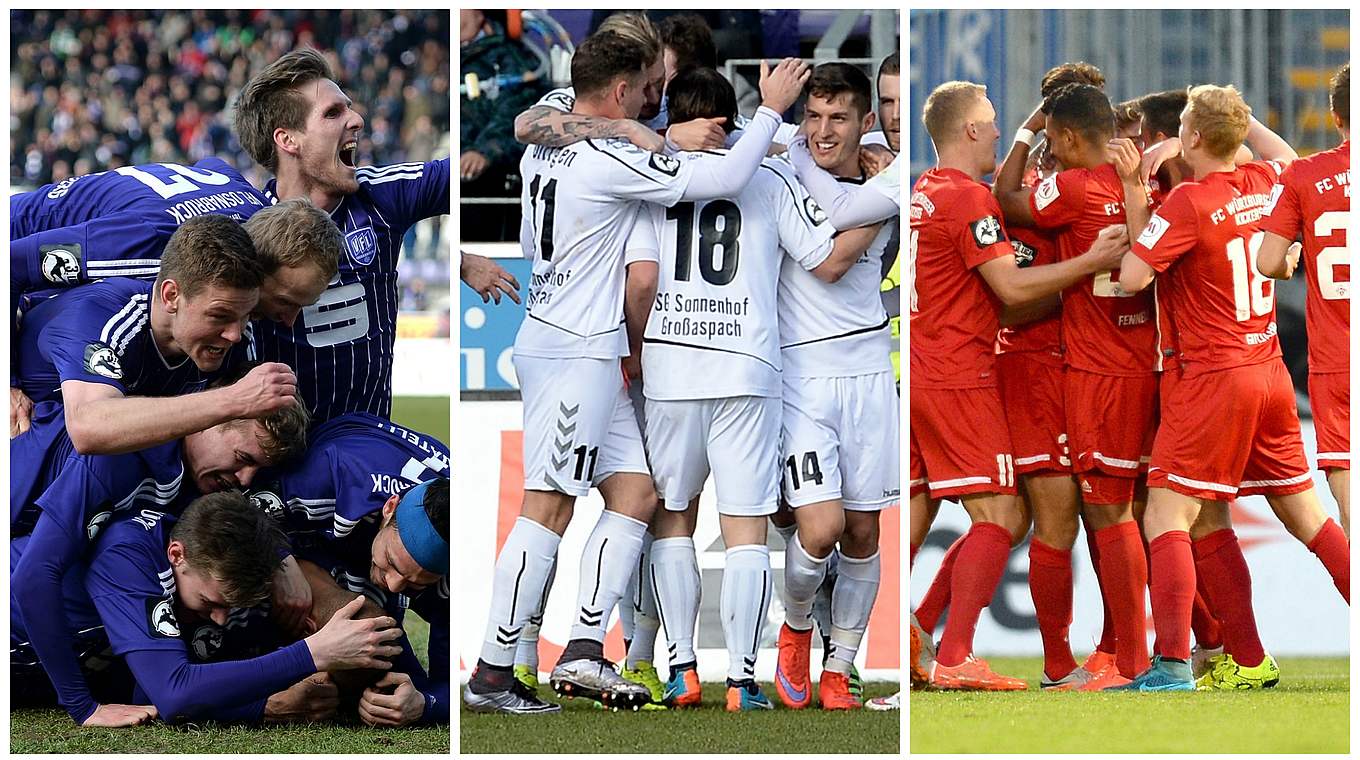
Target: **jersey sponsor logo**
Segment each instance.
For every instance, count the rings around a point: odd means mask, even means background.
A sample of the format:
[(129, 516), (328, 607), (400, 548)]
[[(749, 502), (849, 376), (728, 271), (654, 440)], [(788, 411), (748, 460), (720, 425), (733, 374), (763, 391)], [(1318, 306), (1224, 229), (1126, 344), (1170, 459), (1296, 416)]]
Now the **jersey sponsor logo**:
[(193, 631), (190, 646), (197, 659), (204, 661), (210, 660), (221, 648), (223, 641), (223, 630), (215, 624), (204, 624)]
[(44, 279), (51, 283), (65, 285), (73, 284), (78, 280), (80, 273), (80, 244), (65, 244), (63, 245), (45, 245), (40, 248), (41, 258), (41, 273)]
[(371, 226), (367, 226), (350, 232), (345, 235), (345, 242), (348, 253), (352, 261), (358, 266), (366, 266), (372, 262), (377, 250), (377, 242), (376, 235)]
[(167, 597), (149, 597), (146, 601), (146, 605), (148, 617), (148, 631), (150, 635), (161, 638), (178, 638), (180, 634), (180, 628), (173, 609), (173, 598)]
[(1041, 211), (1059, 197), (1059, 192), (1056, 175), (1041, 182), (1034, 192), (1035, 203), (1037, 210)]
[(970, 223), (970, 229), (976, 244), (981, 248), (985, 248), (999, 242), (1002, 238), (1001, 226), (999, 220), (993, 216), (988, 216)]
[(87, 540), (93, 542), (99, 534), (112, 515), (111, 511), (106, 510), (98, 513), (91, 517), (86, 526)]
[(85, 177), (99, 176), (103, 172), (90, 175), (85, 175), (69, 178), (56, 185), (51, 191), (49, 191), (46, 197), (51, 200), (58, 200), (65, 196), (75, 182)]
[(653, 153), (649, 157), (649, 165), (654, 169), (662, 173), (673, 177), (677, 175), (681, 165), (678, 159), (663, 154)]
[(84, 369), (89, 373), (115, 380), (122, 380), (123, 372), (118, 356), (111, 347), (106, 344), (97, 342), (88, 344), (84, 353)]
[(1155, 214), (1151, 216), (1147, 225), (1137, 240), (1137, 243), (1149, 249), (1153, 248), (1161, 238), (1169, 229), (1169, 223), (1163, 218)]
[(281, 520), (284, 516), (284, 504), (280, 496), (270, 491), (259, 491), (249, 496), (252, 505), (259, 509), (275, 520)]

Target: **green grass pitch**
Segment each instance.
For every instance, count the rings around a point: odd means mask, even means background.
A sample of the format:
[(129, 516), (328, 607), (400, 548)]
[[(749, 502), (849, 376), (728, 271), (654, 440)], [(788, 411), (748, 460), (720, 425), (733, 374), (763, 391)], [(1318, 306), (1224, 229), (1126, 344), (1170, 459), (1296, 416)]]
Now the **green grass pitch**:
[[(812, 753), (897, 754), (900, 750), (900, 712), (860, 712), (834, 713), (813, 709), (794, 711), (779, 707), (772, 684), (762, 684), (763, 691), (776, 702), (776, 708), (769, 712), (730, 714), (724, 711), (725, 689), (722, 683), (704, 683), (704, 701), (699, 709), (672, 711), (606, 712), (583, 700), (566, 700), (562, 714), (539, 716), (510, 716), (475, 714), (464, 709), (460, 712), (459, 743), (462, 754), (527, 752), (534, 753)], [(871, 683), (865, 685), (866, 698), (887, 695), (897, 690), (897, 684)], [(542, 686), (541, 695), (548, 697), (548, 687)]]
[(1123, 693), (1042, 693), (1036, 688), (1043, 660), (1036, 658), (997, 658), (988, 658), (997, 672), (1025, 677), (1032, 682), (1030, 691), (1015, 693), (971, 693), (911, 692), (910, 697), (910, 750), (914, 753), (1271, 753), (1347, 753), (1349, 749), (1349, 661), (1345, 658), (1279, 658), (1283, 678), (1277, 687), (1262, 691), (1149, 694)]
[[(122, 729), (79, 729), (61, 709), (18, 709), (11, 712), (11, 753), (320, 753), (394, 753), (449, 754), (450, 734), (448, 726), (389, 729), (377, 729), (364, 726), (356, 720), (348, 724), (284, 725), (263, 727), (227, 726), (209, 722), (174, 726), (164, 724)], [(394, 399), (393, 422), (449, 442), (449, 397), (400, 397)], [(413, 613), (408, 616), (407, 631), (422, 664), (427, 664), (428, 625)], [(11, 689), (22, 689), (22, 684), (11, 684)]]

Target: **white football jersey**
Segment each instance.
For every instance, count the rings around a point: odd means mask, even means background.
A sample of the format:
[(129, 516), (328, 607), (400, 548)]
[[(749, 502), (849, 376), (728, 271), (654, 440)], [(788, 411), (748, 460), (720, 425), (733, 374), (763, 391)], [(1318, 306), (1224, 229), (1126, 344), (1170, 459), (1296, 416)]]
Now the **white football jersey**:
[(680, 200), (692, 174), (692, 167), (671, 157), (643, 151), (625, 140), (587, 140), (559, 148), (529, 146), (521, 160), (522, 192), (521, 246), (533, 265), (525, 318), (515, 341), (515, 353), (526, 356), (615, 358), (629, 353), (623, 319), (626, 253), (632, 246), (629, 241), (644, 201), (669, 206)]
[[(750, 182), (736, 198), (680, 203), (668, 209), (649, 205), (643, 215), (658, 227), (661, 257), (657, 297), (647, 325), (642, 358), (646, 397), (656, 401), (751, 396), (779, 397), (781, 390), (779, 338), (778, 282), (781, 264), (804, 271), (820, 265), (831, 252), (833, 231), (786, 161), (766, 158)], [(679, 153), (678, 157), (684, 164), (703, 159), (712, 152)]]
[(780, 337), (784, 373), (796, 377), (833, 377), (852, 376), (891, 369), (889, 320), (881, 300), (882, 261), (885, 255), (895, 256), (900, 243), (898, 217), (885, 222), (869, 247), (839, 281), (827, 284), (805, 269), (786, 261), (780, 271), (778, 302)]

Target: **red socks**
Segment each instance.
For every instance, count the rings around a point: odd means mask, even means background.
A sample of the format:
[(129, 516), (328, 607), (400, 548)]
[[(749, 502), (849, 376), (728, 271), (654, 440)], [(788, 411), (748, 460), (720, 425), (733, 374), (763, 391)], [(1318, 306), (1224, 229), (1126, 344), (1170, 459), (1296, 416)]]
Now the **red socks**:
[[(1239, 543), (1233, 529), (1222, 529), (1192, 543), (1196, 570), (1213, 607), (1223, 621), (1222, 632), (1225, 650), (1242, 666), (1253, 667), (1261, 663), (1265, 655), (1259, 636), (1252, 606), (1251, 576)], [(1157, 617), (1159, 640), (1161, 636), (1161, 617)]]
[(1010, 548), (1010, 534), (1004, 527), (993, 523), (975, 523), (962, 540), (952, 572), (950, 605), (951, 610), (939, 648), (937, 660), (940, 664), (951, 667), (960, 664), (971, 652), (973, 635), (982, 609), (990, 602), (1005, 568)]
[(953, 569), (959, 550), (969, 535), (965, 534), (958, 539), (947, 549), (937, 573), (921, 602), (914, 611), (918, 621), (925, 632), (933, 634), (940, 616), (949, 605)]
[(1197, 589), (1192, 610), (1191, 626), (1197, 644), (1203, 649), (1212, 649), (1222, 646), (1223, 642), (1220, 623), (1215, 616), (1208, 600), (1208, 594), (1204, 587), (1204, 573), (1198, 566), (1197, 560)]
[(1099, 548), (1104, 593), (1112, 614), (1116, 637), (1116, 661), (1120, 674), (1127, 678), (1133, 678), (1148, 667), (1145, 590), (1148, 582), (1148, 568), (1137, 523), (1131, 520), (1096, 531), (1096, 542)]
[(1318, 533), (1306, 547), (1314, 553), (1330, 573), (1337, 588), (1349, 605), (1350, 574), (1349, 543), (1343, 531), (1338, 524), (1329, 518)]
[(1085, 531), (1091, 561), (1096, 577), (1100, 591), (1103, 610), (1103, 618), (1101, 638), (1096, 647), (1097, 651), (1113, 654), (1116, 650), (1116, 636), (1112, 614), (1105, 588), (1105, 584), (1100, 565), (1100, 554), (1098, 542), (1095, 537), (1096, 531), (1087, 527)]
[(1190, 653), (1190, 620), (1195, 590), (1195, 564), (1189, 534), (1185, 531), (1170, 531), (1154, 539), (1150, 545), (1153, 564), (1152, 602), (1154, 622), (1157, 636), (1156, 650), (1161, 656), (1189, 661)]
[(1073, 596), (1071, 552), (1056, 549), (1033, 539), (1029, 551), (1029, 583), (1044, 649), (1044, 672), (1050, 680), (1060, 679), (1075, 670), (1077, 665), (1072, 655), (1068, 635), (1072, 620)]

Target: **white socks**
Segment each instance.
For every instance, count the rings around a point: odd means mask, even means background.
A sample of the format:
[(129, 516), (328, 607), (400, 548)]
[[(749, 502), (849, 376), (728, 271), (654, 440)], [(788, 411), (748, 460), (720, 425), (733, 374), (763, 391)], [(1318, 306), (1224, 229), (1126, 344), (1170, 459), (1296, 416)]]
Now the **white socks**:
[(660, 622), (664, 627), (671, 666), (695, 661), (694, 636), (701, 594), (701, 578), (693, 539), (688, 537), (675, 537), (654, 540), (651, 551), (650, 580), (654, 590)]
[(538, 672), (539, 658), (538, 646), (540, 632), (547, 601), (556, 577), (557, 565), (555, 558), (537, 610), (529, 619), (523, 628), (517, 649), (514, 662), (515, 666), (526, 665)]
[(880, 554), (876, 551), (871, 557), (860, 559), (841, 554), (838, 569), (838, 577), (832, 593), (831, 612), (832, 622), (831, 637), (831, 648), (826, 667), (834, 672), (849, 673), (868, 624), (880, 583), (881, 569)]
[(525, 517), (518, 517), (497, 559), (494, 572), (490, 612), (480, 659), (492, 666), (508, 668), (513, 667), (519, 642), (525, 626), (533, 616), (541, 615), (542, 605), (553, 568), (560, 537), (545, 527)]
[(796, 534), (788, 543), (785, 554), (784, 581), (784, 603), (787, 623), (793, 630), (804, 631), (810, 629), (812, 625), (811, 614), (817, 591), (825, 576), (828, 557), (817, 558), (811, 557), (803, 547)]
[(737, 681), (754, 678), (757, 653), (772, 591), (772, 576), (768, 546), (747, 544), (727, 549), (723, 574), (720, 611), (729, 661), (728, 678)]
[(624, 628), (625, 639), (630, 642), (625, 662), (625, 667), (634, 668), (640, 662), (651, 662), (654, 657), (655, 642), (660, 626), (655, 595), (649, 576), (651, 550), (654, 539), (650, 532), (646, 532), (643, 537), (642, 550), (637, 566), (630, 580), (628, 591), (619, 613), (624, 618), (623, 607), (629, 607), (631, 614), (626, 616), (632, 623)]
[(601, 515), (585, 545), (580, 568), (580, 583), (577, 602), (577, 618), (571, 627), (570, 640), (587, 639), (603, 642), (609, 614), (623, 597), (640, 553), (646, 525), (642, 522), (618, 513), (606, 510)]

